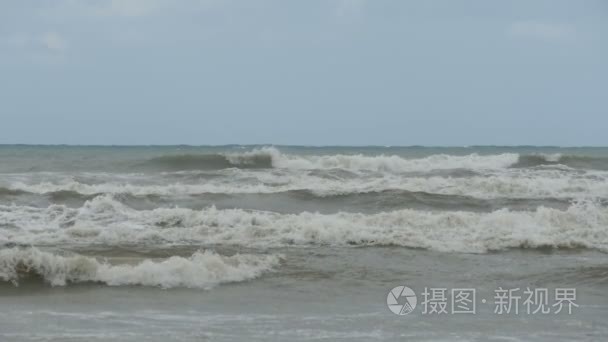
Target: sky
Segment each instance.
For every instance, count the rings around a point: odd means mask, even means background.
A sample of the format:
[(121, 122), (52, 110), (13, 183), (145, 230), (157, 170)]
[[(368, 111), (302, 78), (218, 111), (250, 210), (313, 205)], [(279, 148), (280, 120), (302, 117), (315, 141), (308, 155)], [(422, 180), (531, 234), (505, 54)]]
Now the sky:
[(574, 0), (473, 1), (403, 0), (90, 0), (4, 0), (0, 2), (0, 143), (133, 145), (164, 144), (416, 145), (451, 146), (478, 145), (515, 145), (608, 146), (608, 1)]

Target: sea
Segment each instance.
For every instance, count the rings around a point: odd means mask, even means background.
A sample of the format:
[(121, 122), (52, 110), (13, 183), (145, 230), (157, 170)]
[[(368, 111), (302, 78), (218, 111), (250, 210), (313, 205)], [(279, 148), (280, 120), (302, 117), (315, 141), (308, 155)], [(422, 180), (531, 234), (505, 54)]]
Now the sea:
[(452, 147), (238, 146), (60, 146), (0, 145), (0, 341), (542, 341), (607, 341), (608, 333), (608, 148), (598, 147), (480, 146)]

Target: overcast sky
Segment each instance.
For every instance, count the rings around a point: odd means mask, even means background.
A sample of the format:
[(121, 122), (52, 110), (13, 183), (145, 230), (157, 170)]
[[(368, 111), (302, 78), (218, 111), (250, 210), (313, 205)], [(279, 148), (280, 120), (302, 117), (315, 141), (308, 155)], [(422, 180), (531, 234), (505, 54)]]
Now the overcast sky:
[(326, 145), (608, 145), (608, 1), (526, 1), (284, 0), (96, 0), (4, 0), (0, 2), (0, 143), (85, 144), (197, 144), (260, 143)]

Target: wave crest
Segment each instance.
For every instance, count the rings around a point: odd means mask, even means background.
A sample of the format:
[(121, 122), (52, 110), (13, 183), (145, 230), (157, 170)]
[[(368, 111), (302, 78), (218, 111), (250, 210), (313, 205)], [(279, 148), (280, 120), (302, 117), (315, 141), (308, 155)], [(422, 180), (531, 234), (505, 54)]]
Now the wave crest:
[(311, 155), (294, 155), (283, 153), (273, 147), (264, 147), (247, 152), (239, 153), (195, 155), (172, 155), (157, 157), (137, 165), (167, 171), (194, 170), (215, 170), (229, 168), (269, 168), (302, 169), (310, 170), (317, 169), (341, 169), (353, 171), (369, 171), (395, 173), (416, 172), (426, 172), (432, 170), (451, 170), (455, 169), (478, 170), (494, 170), (512, 167), (524, 168), (554, 165), (563, 165), (577, 169), (608, 170), (608, 158), (577, 155), (566, 155), (559, 153), (550, 154), (544, 153), (522, 155), (515, 153), (506, 153), (490, 155), (480, 155), (475, 153), (467, 155), (457, 155), (437, 154), (419, 158), (406, 158), (395, 155), (365, 155), (361, 154)]
[(272, 155), (263, 151), (254, 151), (252, 152), (237, 154), (194, 154), (170, 155), (153, 158), (137, 165), (138, 168), (152, 169), (159, 171), (174, 171), (197, 170), (217, 170), (229, 168), (242, 168), (246, 169), (265, 168), (272, 168)]
[[(228, 182), (225, 178), (192, 184), (185, 183), (139, 184), (112, 182), (96, 184), (87, 184), (69, 179), (63, 179), (55, 183), (45, 182), (30, 184), (16, 181), (4, 189), (21, 194), (25, 192), (42, 195), (62, 192), (66, 194), (79, 195), (86, 200), (88, 196), (107, 193), (114, 194), (171, 196), (209, 194), (276, 193), (297, 190), (308, 190), (317, 196), (325, 196), (361, 193), (388, 190), (402, 190), (414, 192), (423, 192), (446, 195), (459, 195), (486, 199), (491, 198), (537, 198), (608, 197), (608, 184), (606, 174), (590, 175), (573, 175), (561, 170), (539, 170), (532, 172), (527, 170), (513, 169), (511, 171), (463, 178), (434, 176), (426, 177), (403, 177), (396, 175), (386, 175), (382, 177), (334, 178), (324, 178), (306, 173), (282, 175), (254, 174), (231, 175)], [(3, 197), (13, 197), (18, 195), (7, 195)]]
[(518, 161), (518, 154), (509, 153), (483, 156), (476, 154), (461, 156), (456, 156), (441, 154), (420, 158), (409, 159), (394, 155), (384, 155), (370, 156), (358, 154), (354, 155), (296, 156), (274, 153), (273, 166), (282, 168), (295, 169), (331, 169), (335, 168), (359, 171), (371, 171), (395, 173), (413, 172), (448, 169), (470, 169), (475, 170), (482, 169), (499, 169), (509, 167)]
[(321, 245), (350, 246), (392, 245), (446, 251), (479, 253), (510, 248), (536, 248), (540, 247), (569, 248), (582, 247), (608, 251), (608, 209), (595, 202), (583, 201), (574, 203), (565, 210), (541, 207), (533, 211), (513, 211), (502, 209), (487, 213), (458, 211), (441, 212), (406, 209), (367, 215), (358, 213), (323, 214), (306, 212), (298, 214), (280, 214), (271, 212), (234, 209), (219, 210), (214, 207), (201, 210), (178, 208), (165, 208), (137, 211), (114, 200), (109, 196), (100, 196), (78, 209), (56, 206), (43, 209), (24, 207), (6, 214), (5, 220), (22, 230), (18, 235), (0, 229), (0, 241), (29, 244), (91, 243), (113, 245), (125, 244), (174, 243), (271, 247)]
[(335, 155), (292, 155), (283, 153), (273, 147), (264, 147), (247, 152), (239, 153), (189, 155), (170, 155), (153, 158), (137, 165), (137, 167), (151, 168), (157, 170), (169, 171), (190, 170), (213, 170), (229, 168), (274, 168), (297, 169), (342, 169), (356, 171), (371, 171), (397, 173), (434, 170), (457, 169), (498, 169), (508, 167), (518, 162), (518, 154), (512, 153), (507, 153), (496, 155), (483, 155), (473, 154), (461, 156), (457, 156), (441, 154), (418, 158), (406, 158), (395, 155), (378, 155), (374, 156), (358, 154), (352, 155), (341, 154)]
[(558, 153), (553, 154), (538, 154), (524, 155), (520, 156), (518, 161), (512, 167), (527, 168), (543, 166), (558, 166), (560, 165), (576, 169), (601, 170), (608, 170), (608, 158), (574, 155), (565, 155)]
[(210, 251), (200, 251), (187, 258), (175, 256), (159, 261), (147, 259), (135, 264), (125, 264), (113, 265), (106, 262), (100, 262), (95, 258), (78, 255), (62, 255), (41, 251), (36, 248), (11, 248), (0, 250), (0, 279), (11, 282), (16, 285), (22, 280), (32, 276), (39, 277), (53, 286), (64, 286), (70, 283), (95, 282), (104, 283), (111, 286), (130, 285), (155, 286), (164, 288), (183, 287), (208, 289), (221, 283), (238, 282), (256, 278), (265, 272), (269, 271), (279, 263), (279, 257), (271, 255), (262, 256), (254, 255), (235, 255), (230, 257), (222, 256)]

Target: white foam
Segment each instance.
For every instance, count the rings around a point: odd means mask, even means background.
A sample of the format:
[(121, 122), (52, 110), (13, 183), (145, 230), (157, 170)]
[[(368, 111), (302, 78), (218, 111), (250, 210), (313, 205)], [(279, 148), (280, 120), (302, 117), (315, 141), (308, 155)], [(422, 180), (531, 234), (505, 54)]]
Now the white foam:
[(19, 190), (41, 194), (60, 191), (72, 191), (87, 195), (103, 193), (127, 193), (135, 195), (153, 195), (172, 196), (202, 194), (274, 193), (295, 190), (309, 190), (317, 195), (324, 196), (391, 190), (417, 191), (440, 194), (470, 196), (480, 198), (535, 198), (608, 197), (608, 178), (605, 172), (579, 174), (561, 170), (531, 170), (511, 169), (507, 171), (488, 172), (483, 175), (467, 177), (448, 177), (438, 176), (422, 177), (387, 174), (380, 177), (374, 176), (364, 176), (340, 178), (324, 178), (305, 171), (297, 171), (281, 174), (265, 172), (240, 171), (236, 174), (231, 173), (230, 177), (207, 180), (203, 183), (139, 184), (107, 181), (99, 184), (85, 184), (69, 178), (63, 178), (50, 182), (28, 183), (21, 181), (13, 182), (6, 186), (13, 190)]
[(183, 287), (208, 289), (221, 283), (244, 281), (255, 278), (277, 266), (279, 262), (279, 257), (271, 255), (236, 255), (229, 257), (219, 255), (210, 251), (198, 252), (187, 258), (175, 256), (162, 260), (155, 260), (147, 259), (135, 264), (125, 264), (113, 265), (93, 258), (80, 255), (60, 255), (42, 251), (36, 248), (13, 248), (0, 250), (0, 279), (17, 284), (21, 277), (27, 274), (35, 274), (43, 278), (47, 282), (54, 286), (63, 286), (69, 283), (92, 282), (100, 282), (111, 286), (130, 285), (157, 286), (165, 288)]
[(562, 156), (562, 154), (560, 153), (554, 153), (552, 154), (540, 154), (541, 157), (548, 162), (558, 162), (561, 160)]
[(504, 209), (488, 213), (459, 212), (438, 212), (411, 210), (401, 210), (368, 215), (353, 213), (340, 213), (324, 215), (318, 213), (282, 214), (259, 211), (205, 209), (161, 208), (152, 210), (136, 211), (115, 201), (109, 196), (99, 196), (78, 210), (56, 205), (45, 209), (14, 207), (0, 211), (1, 218), (19, 229), (0, 229), (0, 240), (19, 243), (48, 244), (74, 243), (119, 245), (124, 244), (160, 244), (171, 243), (220, 244), (265, 247), (324, 245), (344, 246), (355, 245), (394, 245), (448, 251), (482, 253), (487, 251), (518, 247), (534, 248), (544, 246), (567, 248), (580, 247), (608, 250), (608, 208), (589, 201), (574, 203), (566, 210), (540, 207), (533, 211), (511, 211)]
[(265, 154), (271, 157), (273, 167), (292, 169), (330, 169), (337, 168), (356, 171), (364, 170), (396, 173), (445, 169), (470, 169), (474, 170), (499, 169), (508, 167), (518, 162), (520, 155), (513, 153), (507, 153), (495, 155), (487, 155), (481, 156), (477, 154), (458, 156), (439, 154), (421, 158), (406, 158), (395, 155), (378, 155), (372, 156), (359, 154), (353, 155), (297, 155), (291, 155), (282, 153), (275, 148), (267, 147), (249, 152), (243, 156), (247, 157)]

